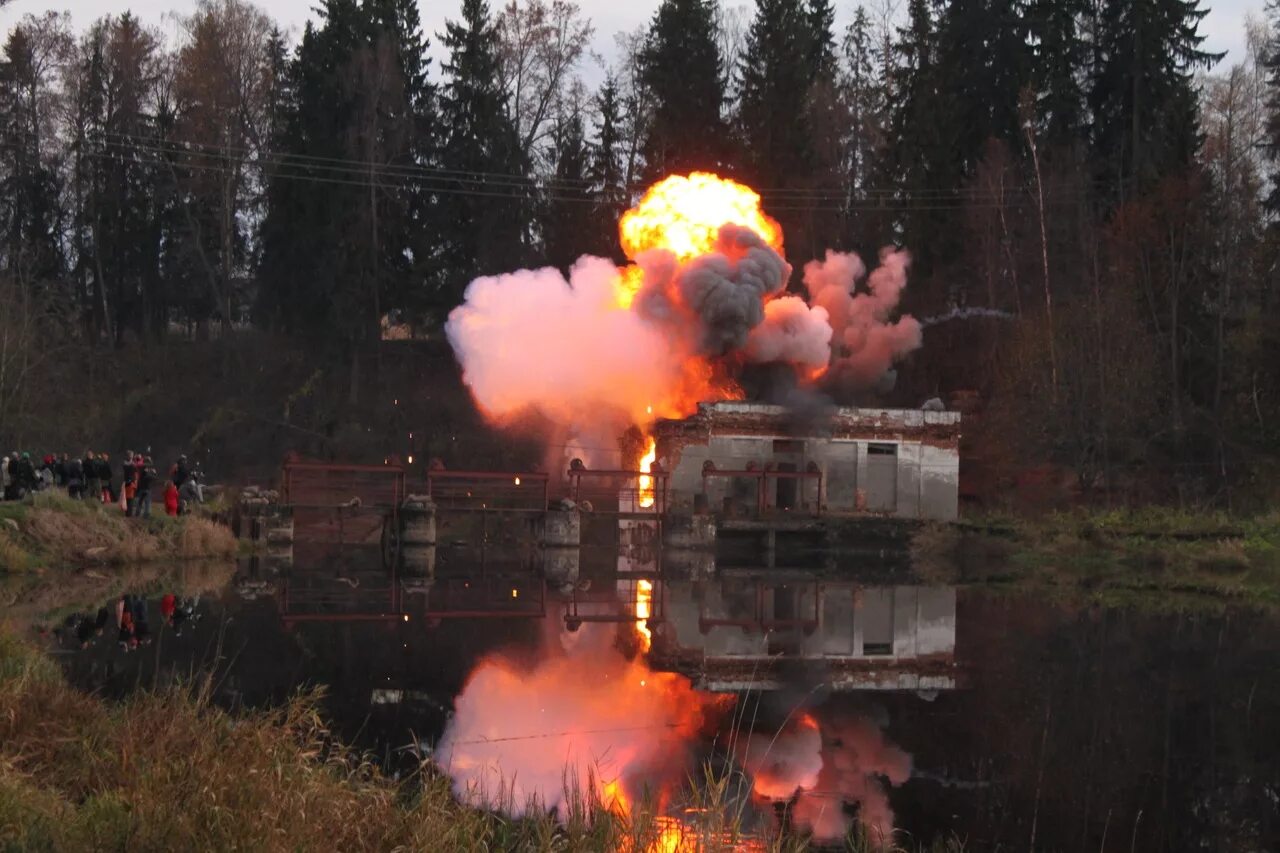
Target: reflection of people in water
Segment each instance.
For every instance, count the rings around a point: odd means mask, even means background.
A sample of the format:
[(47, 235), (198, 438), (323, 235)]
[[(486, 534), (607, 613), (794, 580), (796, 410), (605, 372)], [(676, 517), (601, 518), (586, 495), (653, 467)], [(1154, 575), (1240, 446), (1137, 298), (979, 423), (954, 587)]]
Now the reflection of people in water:
[(200, 618), (196, 610), (198, 599), (183, 597), (177, 601), (172, 619), (172, 623), (175, 629), (175, 635), (181, 636), (185, 627), (193, 628)]

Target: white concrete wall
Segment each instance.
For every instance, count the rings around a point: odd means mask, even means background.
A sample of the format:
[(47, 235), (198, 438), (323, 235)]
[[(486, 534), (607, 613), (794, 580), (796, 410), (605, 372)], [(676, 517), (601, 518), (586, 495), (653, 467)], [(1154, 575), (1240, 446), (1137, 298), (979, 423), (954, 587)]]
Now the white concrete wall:
[[(813, 461), (823, 473), (822, 500), (826, 511), (839, 513), (855, 511), (858, 491), (868, 480), (867, 469), (868, 443), (897, 445), (897, 502), (893, 516), (949, 521), (958, 516), (959, 451), (908, 441), (837, 440), (812, 438), (804, 440), (798, 468), (802, 470)], [(687, 511), (692, 506), (695, 495), (703, 491), (702, 465), (709, 459), (721, 470), (744, 470), (753, 463), (760, 468), (774, 460), (773, 441), (788, 440), (785, 436), (712, 436), (709, 446), (686, 445), (675, 469), (670, 472), (670, 506)], [(755, 485), (753, 481), (714, 476), (706, 481), (708, 508), (717, 513), (729, 494), (749, 507), (755, 507)], [(814, 484), (800, 479), (796, 484), (802, 503), (813, 501)], [(769, 506), (776, 505), (776, 481), (770, 481)]]

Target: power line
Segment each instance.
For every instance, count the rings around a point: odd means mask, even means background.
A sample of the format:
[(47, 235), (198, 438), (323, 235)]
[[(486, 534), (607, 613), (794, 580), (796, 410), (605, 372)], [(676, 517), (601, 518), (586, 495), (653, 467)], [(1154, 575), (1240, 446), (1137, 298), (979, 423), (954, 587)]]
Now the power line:
[[(1038, 203), (1031, 198), (985, 199), (976, 196), (958, 199), (952, 203), (912, 202), (905, 197), (892, 199), (850, 199), (839, 205), (814, 205), (810, 204), (768, 205), (766, 211), (847, 213), (853, 211), (956, 211), (979, 209), (1034, 209)], [(136, 145), (131, 148), (116, 147), (115, 152), (88, 152), (85, 157), (123, 163), (131, 162), (222, 174), (234, 174), (239, 168), (229, 165), (176, 163), (166, 157), (183, 153), (156, 146)], [(454, 187), (437, 183), (430, 183), (428, 178), (416, 181), (424, 191), (440, 195), (488, 198), (524, 203), (541, 200), (578, 204), (598, 205), (599, 199), (542, 192), (536, 194), (537, 186), (527, 187), (529, 194)], [(374, 180), (376, 173), (347, 171), (347, 174), (369, 175), (368, 179), (332, 177), (321, 174), (292, 174), (281, 171), (272, 174), (272, 178), (297, 181), (393, 191), (408, 189), (416, 180), (405, 175), (403, 180)], [(1047, 207), (1073, 206), (1087, 194), (1081, 192), (1053, 198), (1046, 203)], [(508, 189), (527, 189), (508, 184)]]
[[(103, 132), (94, 135), (106, 140), (106, 145), (129, 150), (133, 148), (189, 158), (203, 157), (232, 162), (238, 167), (252, 161), (259, 168), (304, 168), (315, 171), (412, 179), (446, 180), (452, 183), (492, 186), (534, 191), (539, 190), (581, 191), (594, 186), (590, 180), (543, 177), (511, 173), (454, 170), (417, 164), (399, 164), (283, 152), (256, 156), (252, 149), (161, 139), (138, 135)], [(958, 202), (977, 199), (1004, 200), (1032, 190), (1029, 185), (1004, 189), (972, 187), (921, 189), (905, 193), (895, 188), (862, 188), (853, 192), (867, 200), (878, 198), (889, 204), (899, 204), (905, 199)], [(844, 188), (751, 188), (764, 198), (777, 198), (793, 202), (811, 200), (847, 201), (851, 192)], [(1067, 193), (1055, 193), (1056, 198), (1086, 196), (1091, 189), (1110, 190), (1120, 186), (1116, 181), (1095, 180), (1076, 187)], [(630, 195), (635, 195), (637, 187), (623, 188)], [(805, 206), (779, 209), (810, 210)], [(360, 185), (369, 186), (365, 179)]]

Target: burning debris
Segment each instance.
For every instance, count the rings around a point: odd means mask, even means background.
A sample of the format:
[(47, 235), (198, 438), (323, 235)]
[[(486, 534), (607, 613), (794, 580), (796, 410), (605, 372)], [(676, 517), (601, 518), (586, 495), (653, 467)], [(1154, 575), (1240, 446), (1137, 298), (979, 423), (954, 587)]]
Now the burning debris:
[(910, 316), (891, 321), (905, 286), (909, 258), (905, 253), (886, 249), (870, 277), (858, 256), (832, 252), (804, 267), (810, 301), (784, 293), (792, 268), (784, 257), (782, 228), (762, 211), (759, 195), (743, 185), (705, 173), (669, 177), (653, 186), (619, 223), (621, 245), (631, 263), (622, 269), (600, 258), (581, 257), (567, 277), (550, 268), (476, 279), (468, 288), (465, 302), (451, 313), (446, 330), (473, 395), (485, 415), (501, 423), (532, 409), (574, 435), (578, 444), (609, 446), (626, 427), (693, 414), (699, 402), (741, 399), (737, 375), (746, 363), (788, 364), (803, 387), (868, 388), (879, 383), (897, 360), (921, 345), (921, 325)]

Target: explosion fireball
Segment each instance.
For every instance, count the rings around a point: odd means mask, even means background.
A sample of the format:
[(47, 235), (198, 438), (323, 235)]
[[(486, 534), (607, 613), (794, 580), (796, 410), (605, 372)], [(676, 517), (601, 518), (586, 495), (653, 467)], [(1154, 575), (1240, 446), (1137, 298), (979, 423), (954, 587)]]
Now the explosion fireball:
[(533, 410), (587, 444), (610, 446), (629, 425), (647, 426), (656, 417), (686, 417), (700, 402), (741, 398), (736, 378), (746, 363), (780, 363), (792, 366), (798, 386), (844, 392), (876, 386), (902, 357), (920, 345), (920, 324), (913, 318), (892, 319), (906, 284), (907, 254), (887, 249), (859, 293), (867, 269), (856, 255), (834, 252), (805, 265), (803, 279), (811, 298), (785, 294), (793, 269), (783, 255), (783, 230), (762, 208), (760, 195), (741, 184), (706, 173), (671, 176), (652, 186), (619, 223), (620, 243), (631, 264), (621, 269), (605, 259), (583, 256), (567, 274), (549, 267), (478, 278), (468, 287), (464, 303), (451, 313), (445, 329), (476, 402), (486, 416), (499, 424)]

